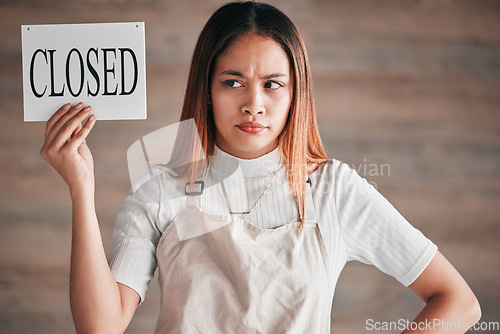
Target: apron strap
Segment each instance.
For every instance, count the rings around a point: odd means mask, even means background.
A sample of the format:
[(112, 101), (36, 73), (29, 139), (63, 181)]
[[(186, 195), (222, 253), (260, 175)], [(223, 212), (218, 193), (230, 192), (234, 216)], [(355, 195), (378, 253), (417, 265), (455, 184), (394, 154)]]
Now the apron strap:
[(186, 205), (189, 206), (195, 206), (199, 208), (201, 211), (201, 198), (204, 191), (205, 184), (204, 181), (195, 181), (193, 185), (188, 181), (185, 185)]
[(316, 218), (314, 205), (312, 197), (312, 182), (309, 176), (306, 184), (305, 203), (305, 217), (304, 221), (310, 223), (314, 223), (316, 222)]
[(202, 206), (202, 197), (205, 187), (205, 183), (210, 184), (207, 182), (208, 172), (208, 166), (205, 166), (202, 173), (201, 180), (195, 181), (192, 185), (190, 181), (186, 182), (185, 187), (186, 202), (186, 206), (192, 206), (196, 207), (201, 210)]

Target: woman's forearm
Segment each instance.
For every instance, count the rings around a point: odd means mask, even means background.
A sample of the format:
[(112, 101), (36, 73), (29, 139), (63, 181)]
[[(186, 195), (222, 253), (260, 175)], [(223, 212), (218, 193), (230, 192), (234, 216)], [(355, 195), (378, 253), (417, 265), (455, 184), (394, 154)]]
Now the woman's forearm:
[(427, 304), (413, 322), (409, 324), (404, 334), (415, 333), (423, 334), (426, 333), (464, 333), (480, 319), (481, 313), (479, 302), (473, 292), (460, 274), (443, 255), (438, 250), (429, 264), (419, 276), (409, 287), (417, 295)]
[(122, 311), (120, 291), (107, 263), (95, 209), (94, 194), (93, 186), (71, 191), (73, 210), (73, 221), (70, 282), (70, 298), (72, 312), (76, 328), (79, 333), (123, 333), (130, 319), (126, 320)]
[(466, 292), (461, 295), (440, 294), (432, 297), (413, 322), (409, 324), (407, 330), (403, 331), (402, 334), (419, 333), (419, 334), (430, 333), (438, 333), (447, 334), (464, 333), (480, 319), (481, 313), (479, 305), (474, 295)]

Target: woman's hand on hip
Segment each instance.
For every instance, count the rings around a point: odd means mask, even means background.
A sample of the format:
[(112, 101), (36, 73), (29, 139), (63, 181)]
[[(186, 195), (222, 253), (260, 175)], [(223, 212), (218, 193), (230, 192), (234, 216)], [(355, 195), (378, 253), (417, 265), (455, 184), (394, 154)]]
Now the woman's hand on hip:
[[(51, 118), (46, 122), (45, 140), (44, 144), (40, 152), (41, 156), (51, 164), (63, 178), (72, 190), (82, 186), (93, 186), (94, 179), (93, 168), (93, 161), (91, 153), (86, 143), (86, 138), (90, 132), (96, 121), (95, 116), (91, 114), (91, 106), (85, 106), (81, 102), (76, 105), (72, 106), (68, 103), (55, 112)], [(88, 120), (83, 127), (82, 123), (86, 118)]]

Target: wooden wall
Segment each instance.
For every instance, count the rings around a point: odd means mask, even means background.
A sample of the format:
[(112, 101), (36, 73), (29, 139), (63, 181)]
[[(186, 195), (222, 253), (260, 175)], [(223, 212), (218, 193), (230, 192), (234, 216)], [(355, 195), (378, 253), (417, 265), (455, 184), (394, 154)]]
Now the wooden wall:
[[(500, 321), (499, 259), (500, 219), (500, 1), (405, 0), (401, 1), (328, 0), (286, 1), (275, 2), (297, 25), (307, 45), (313, 70), (316, 104), (321, 134), (330, 156), (353, 165), (414, 225), (435, 242), (471, 285), (481, 302), (484, 321)], [(138, 21), (146, 21), (148, 121), (99, 121), (88, 140), (94, 156), (97, 187), (97, 207), (105, 248), (109, 245), (115, 216), (129, 185), (126, 157), (126, 149), (141, 136), (178, 120), (190, 57), (197, 37), (206, 19), (224, 1), (78, 0), (21, 0), (0, 2), (0, 331), (7, 333), (74, 333), (69, 306), (68, 282), (71, 229), (71, 210), (67, 187), (56, 173), (38, 154), (43, 141), (44, 123), (23, 123), (21, 51), (20, 24), (33, 24)], [(410, 291), (377, 270), (357, 263), (349, 263), (340, 279), (333, 308), (333, 330), (337, 333), (363, 333), (368, 318), (380, 321), (412, 319), (423, 305)], [(151, 333), (154, 329), (159, 301), (157, 281), (152, 284), (145, 303), (139, 309), (127, 333)]]

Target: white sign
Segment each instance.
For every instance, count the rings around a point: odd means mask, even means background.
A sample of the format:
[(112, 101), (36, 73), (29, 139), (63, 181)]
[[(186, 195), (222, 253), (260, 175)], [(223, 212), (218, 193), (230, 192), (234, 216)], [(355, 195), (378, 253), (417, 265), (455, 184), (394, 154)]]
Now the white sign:
[(23, 88), (24, 106), (24, 121), (47, 121), (55, 111), (68, 102), (75, 104), (79, 102), (92, 106), (92, 113), (100, 120), (121, 119), (145, 119), (147, 115), (146, 110), (146, 82), (144, 22), (127, 23), (79, 24), (57, 25), (22, 25)]

